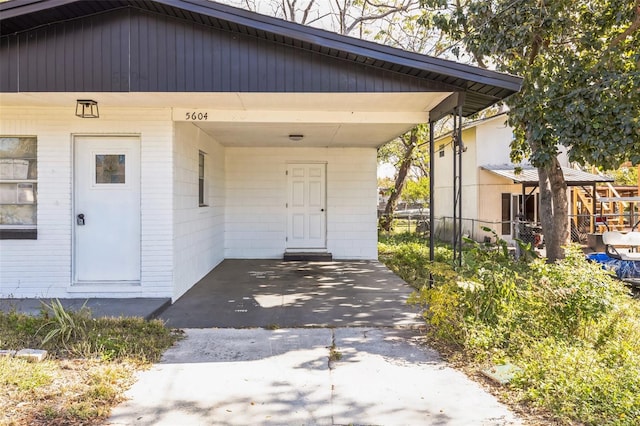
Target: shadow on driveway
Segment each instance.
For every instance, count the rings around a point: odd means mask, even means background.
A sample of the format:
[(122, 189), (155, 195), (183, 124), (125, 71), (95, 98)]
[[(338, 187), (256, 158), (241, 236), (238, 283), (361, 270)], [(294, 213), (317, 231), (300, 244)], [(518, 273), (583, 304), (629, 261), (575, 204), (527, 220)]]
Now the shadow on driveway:
[[(461, 426), (473, 425), (494, 426), (516, 425), (520, 423), (510, 411), (463, 374), (448, 367), (435, 351), (425, 346), (423, 338), (417, 330), (381, 328), (307, 328), (271, 330), (257, 329), (186, 329), (186, 338), (166, 352), (161, 363), (142, 373), (139, 381), (126, 393), (130, 400), (116, 408), (107, 425), (254, 425), (424, 425)], [(338, 359), (330, 355), (334, 350), (343, 355)]]
[(302, 262), (285, 262), (277, 260), (225, 260), (159, 316), (170, 326), (182, 328), (206, 328), (210, 327), (229, 328), (264, 327), (360, 327), (364, 326), (395, 327), (419, 326), (424, 323), (419, 317), (419, 309), (406, 305), (406, 300), (413, 289), (381, 263), (374, 261)]

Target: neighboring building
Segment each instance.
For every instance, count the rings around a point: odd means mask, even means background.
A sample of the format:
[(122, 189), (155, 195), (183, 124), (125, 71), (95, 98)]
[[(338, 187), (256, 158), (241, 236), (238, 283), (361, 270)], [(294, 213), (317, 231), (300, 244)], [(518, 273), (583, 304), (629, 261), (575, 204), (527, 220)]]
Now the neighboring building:
[(165, 0), (61, 1), (15, 0), (0, 5), (0, 297), (169, 297), (177, 299), (225, 258), (281, 258), (285, 252), (321, 252), (339, 259), (377, 259), (376, 182), (376, 148), (429, 118), (429, 112), (455, 92), (465, 92), (464, 116), (471, 115), (520, 89), (520, 78), (394, 49), (203, 0)]
[[(532, 223), (539, 223), (539, 195), (537, 170), (528, 164), (520, 165), (521, 173), (516, 172), (517, 167), (510, 160), (510, 144), (513, 139), (513, 129), (507, 125), (507, 113), (501, 113), (494, 116), (468, 123), (463, 126), (462, 139), (466, 150), (462, 155), (462, 233), (480, 242), (486, 237), (492, 237), (492, 233), (484, 231), (483, 226), (492, 229), (504, 240), (513, 243), (516, 232), (514, 224), (520, 214), (525, 221)], [(450, 239), (453, 213), (453, 153), (450, 133), (435, 140), (435, 157), (432, 161), (435, 175), (434, 206), (432, 210), (436, 219), (436, 236), (444, 240)], [(612, 181), (609, 177), (590, 174), (570, 167), (566, 153), (561, 151), (559, 158), (568, 186), (582, 188), (592, 191), (593, 185)]]

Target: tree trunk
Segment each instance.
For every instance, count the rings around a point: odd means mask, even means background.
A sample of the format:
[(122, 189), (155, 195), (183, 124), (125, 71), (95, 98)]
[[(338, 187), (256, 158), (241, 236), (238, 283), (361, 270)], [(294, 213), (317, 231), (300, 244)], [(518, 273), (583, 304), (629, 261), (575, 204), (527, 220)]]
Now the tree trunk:
[(384, 213), (380, 219), (379, 224), (381, 228), (386, 231), (390, 231), (393, 220), (393, 215), (397, 205), (398, 200), (401, 194), (409, 171), (412, 164), (413, 156), (413, 152), (416, 146), (417, 134), (416, 129), (413, 129), (410, 135), (409, 142), (404, 144), (405, 146), (405, 150), (398, 172), (395, 182), (394, 188), (386, 204)]
[(550, 166), (538, 168), (539, 178), (540, 200), (540, 218), (545, 244), (548, 262), (555, 262), (556, 260), (563, 259), (565, 255), (564, 246), (568, 243), (569, 233), (567, 187), (562, 170), (557, 158), (554, 158)]

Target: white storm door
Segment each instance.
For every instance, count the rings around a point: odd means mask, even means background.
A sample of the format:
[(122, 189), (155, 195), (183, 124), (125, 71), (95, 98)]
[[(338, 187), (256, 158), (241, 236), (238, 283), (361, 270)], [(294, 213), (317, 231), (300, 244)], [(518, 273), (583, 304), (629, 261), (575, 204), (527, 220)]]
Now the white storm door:
[(74, 275), (76, 283), (135, 283), (140, 281), (140, 140), (135, 137), (75, 137), (74, 142), (74, 216), (73, 220), (74, 234)]
[(288, 226), (287, 249), (326, 249), (326, 182), (325, 178), (326, 170), (326, 164), (289, 164), (287, 172), (288, 180), (288, 201), (287, 205), (288, 215)]

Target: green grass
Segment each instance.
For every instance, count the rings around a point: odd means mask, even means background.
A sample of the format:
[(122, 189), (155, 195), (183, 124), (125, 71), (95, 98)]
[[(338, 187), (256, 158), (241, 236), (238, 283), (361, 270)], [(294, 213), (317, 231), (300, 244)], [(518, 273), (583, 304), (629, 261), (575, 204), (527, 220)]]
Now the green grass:
[(4, 386), (11, 386), (20, 391), (31, 391), (51, 384), (54, 378), (55, 362), (49, 361), (38, 363), (31, 363), (23, 359), (17, 359), (5, 357), (0, 358), (0, 383)]
[(3, 390), (0, 400), (0, 424), (14, 425), (25, 424), (98, 424), (108, 416), (112, 407), (122, 400), (123, 391), (132, 384), (135, 371), (159, 360), (163, 352), (180, 338), (180, 334), (166, 328), (159, 320), (149, 321), (138, 318), (92, 318), (88, 310), (73, 312), (67, 311), (55, 302), (42, 310), (39, 316), (30, 316), (13, 312), (6, 313), (0, 312), (0, 349), (40, 348), (49, 351), (49, 358), (41, 363), (32, 363), (16, 358), (0, 358), (0, 385)]
[[(523, 370), (507, 388), (511, 399), (550, 416), (559, 424), (610, 425), (640, 425), (640, 302), (629, 297), (626, 287), (597, 265), (587, 262), (581, 251), (569, 247), (566, 260), (549, 265), (543, 260), (514, 261), (503, 249), (503, 243), (484, 245), (469, 242), (466, 246), (461, 267), (451, 267), (450, 250), (445, 247), (437, 247), (435, 264), (429, 263), (427, 246), (407, 236), (380, 239), (380, 259), (417, 289), (411, 302), (423, 305), (432, 341), (440, 348), (468, 366), (482, 367), (508, 362), (518, 365)], [(435, 286), (430, 290), (427, 285), (430, 274), (435, 278)]]
[(0, 345), (3, 349), (38, 348), (47, 349), (53, 357), (98, 357), (109, 360), (131, 359), (143, 362), (153, 362), (158, 360), (165, 349), (173, 344), (177, 336), (163, 325), (159, 320), (148, 321), (138, 317), (106, 318), (92, 318), (88, 310), (61, 313), (60, 309), (53, 311), (44, 308), (40, 315), (34, 317), (14, 312), (0, 313)]

